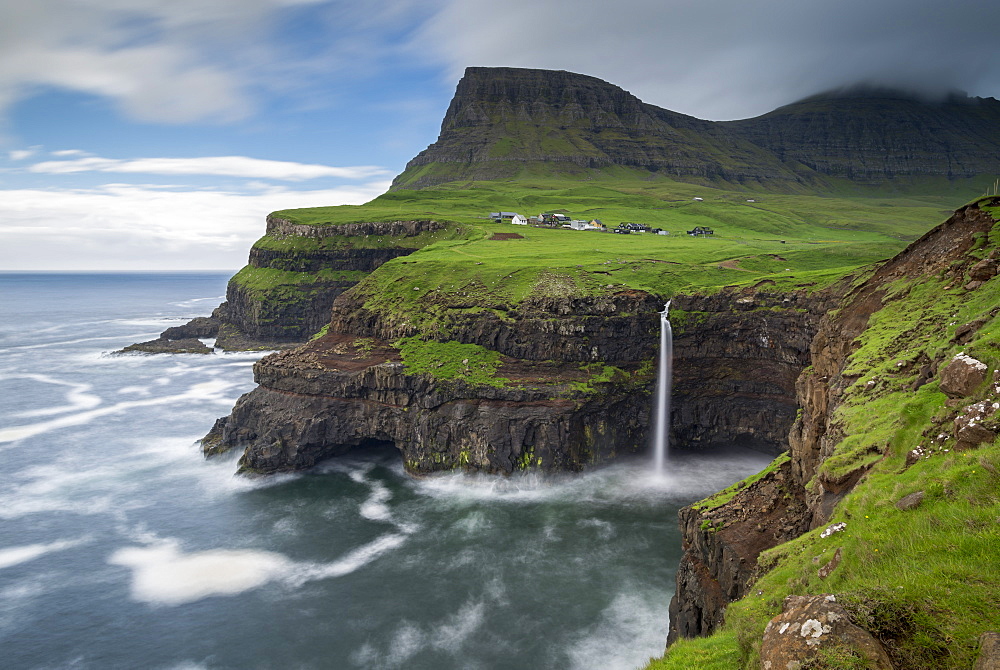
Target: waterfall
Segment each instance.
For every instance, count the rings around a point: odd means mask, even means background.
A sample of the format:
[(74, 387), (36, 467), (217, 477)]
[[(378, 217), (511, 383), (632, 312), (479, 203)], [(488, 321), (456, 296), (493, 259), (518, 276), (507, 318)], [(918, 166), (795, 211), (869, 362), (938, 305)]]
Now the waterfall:
[(665, 472), (666, 462), (669, 445), (670, 415), (670, 403), (672, 380), (673, 349), (672, 330), (668, 315), (670, 303), (668, 300), (661, 315), (661, 326), (660, 349), (657, 384), (656, 389), (656, 412), (654, 418), (655, 431), (654, 446), (654, 472), (661, 475)]

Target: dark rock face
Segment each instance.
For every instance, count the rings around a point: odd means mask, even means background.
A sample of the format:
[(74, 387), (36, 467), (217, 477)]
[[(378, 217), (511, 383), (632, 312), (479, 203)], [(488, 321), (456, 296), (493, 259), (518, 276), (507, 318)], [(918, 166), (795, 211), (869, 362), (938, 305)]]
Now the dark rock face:
[(670, 628), (668, 646), (681, 637), (693, 637), (710, 634), (723, 622), (725, 607), (731, 602), (745, 596), (747, 588), (757, 569), (757, 558), (761, 552), (797, 536), (809, 528), (809, 521), (804, 492), (791, 475), (790, 463), (786, 462), (740, 491), (724, 505), (700, 509), (690, 506), (681, 510), (680, 517), (684, 554), (677, 572), (677, 588), (670, 604)]
[(646, 431), (648, 407), (645, 397), (614, 389), (595, 397), (566, 397), (565, 388), (550, 384), (541, 388), (469, 386), (461, 382), (437, 382), (423, 375), (406, 375), (395, 350), (383, 342), (359, 356), (346, 354), (357, 340), (349, 336), (338, 335), (320, 339), (298, 350), (267, 356), (254, 367), (259, 388), (241, 398), (230, 416), (219, 421), (203, 442), (207, 454), (238, 446), (247, 448), (240, 462), (242, 471), (261, 473), (301, 469), (354, 448), (390, 442), (400, 449), (409, 472), (423, 473), (460, 467), (486, 472), (508, 473), (529, 467), (551, 470), (575, 470), (638, 448)]
[(990, 98), (951, 97), (942, 101), (925, 101), (898, 91), (867, 88), (818, 95), (783, 107), (757, 118), (723, 123), (742, 138), (770, 151), (783, 161), (797, 161), (823, 175), (843, 177), (859, 183), (879, 184), (907, 177), (922, 176), (967, 177), (996, 172), (1000, 166), (1000, 135), (996, 132), (1000, 118), (1000, 101)]
[(675, 358), (672, 409), (673, 442), (697, 449), (736, 444), (775, 454), (787, 449), (787, 435), (799, 407), (795, 394), (795, 379), (809, 363), (809, 344), (816, 332), (820, 317), (834, 302), (830, 294), (772, 293), (762, 290), (745, 289), (740, 291), (724, 291), (711, 296), (679, 296), (674, 302), (675, 307), (686, 312), (675, 328), (674, 351)]
[(719, 180), (742, 183), (761, 183), (784, 191), (802, 184), (823, 185), (831, 176), (871, 185), (922, 177), (967, 178), (1000, 171), (1000, 101), (953, 96), (943, 101), (929, 101), (898, 91), (860, 88), (814, 96), (753, 119), (725, 122), (704, 121), (645, 103), (621, 88), (592, 77), (562, 71), (468, 67), (448, 108), (438, 140), (413, 159), (393, 183), (393, 188), (422, 188), (450, 181), (511, 178), (527, 165), (544, 163), (548, 172), (578, 173), (615, 164), (689, 181)]
[[(721, 179), (740, 182), (768, 179), (797, 184), (803, 180), (780, 161), (718, 124), (648, 105), (623, 89), (596, 78), (563, 71), (468, 67), (445, 116), (438, 141), (409, 162), (404, 173), (397, 177), (392, 188), (420, 188), (458, 179), (493, 179), (513, 176), (528, 163), (544, 163), (549, 172), (581, 170), (616, 165), (635, 167), (682, 178)], [(437, 170), (420, 170), (432, 164)]]
[[(335, 242), (327, 247), (294, 245), (284, 250), (264, 245), (251, 247), (247, 269), (257, 268), (297, 274), (283, 283), (277, 282), (268, 289), (245, 285), (237, 274), (228, 284), (226, 299), (209, 317), (199, 317), (182, 326), (167, 329), (157, 340), (131, 345), (122, 351), (153, 353), (191, 353), (197, 348), (191, 341), (179, 346), (171, 342), (194, 338), (217, 338), (216, 347), (225, 350), (251, 350), (286, 349), (303, 343), (329, 322), (331, 308), (335, 299), (358, 283), (360, 273), (369, 273), (392, 259), (414, 253), (420, 246), (406, 240), (424, 233), (441, 230), (445, 225), (433, 220), (369, 222), (334, 225), (299, 225), (273, 214), (267, 218), (267, 238), (271, 241), (304, 238), (311, 242), (325, 240)], [(366, 246), (362, 242), (370, 237), (376, 237), (382, 246)], [(201, 354), (211, 351), (202, 346)]]
[[(621, 454), (646, 450), (662, 299), (642, 291), (624, 291), (611, 296), (587, 298), (534, 297), (503, 313), (445, 311), (438, 322), (444, 339), (482, 346), (502, 354), (503, 366), (497, 375), (513, 380), (506, 388), (438, 382), (424, 376), (407, 374), (390, 342), (419, 333), (410, 322), (392, 313), (366, 310), (363, 297), (347, 292), (334, 303), (328, 335), (298, 350), (265, 358), (254, 367), (260, 388), (240, 400), (233, 413), (206, 439), (206, 451), (244, 447), (243, 468), (259, 472), (306, 468), (321, 460), (376, 441), (395, 443), (412, 473), (460, 467), (491, 472), (511, 472), (529, 463), (547, 470), (576, 470)], [(678, 297), (688, 316), (676, 341), (675, 371), (680, 383), (674, 417), (675, 444), (694, 442), (698, 449), (743, 444), (776, 453), (795, 415), (794, 382), (824, 300), (803, 294), (772, 294), (746, 290), (708, 297)], [(588, 378), (580, 365), (591, 361), (613, 365), (633, 376), (641, 367), (649, 371), (626, 382), (608, 382), (597, 395), (573, 390), (572, 383)], [(374, 353), (356, 354), (358, 341), (374, 343)]]

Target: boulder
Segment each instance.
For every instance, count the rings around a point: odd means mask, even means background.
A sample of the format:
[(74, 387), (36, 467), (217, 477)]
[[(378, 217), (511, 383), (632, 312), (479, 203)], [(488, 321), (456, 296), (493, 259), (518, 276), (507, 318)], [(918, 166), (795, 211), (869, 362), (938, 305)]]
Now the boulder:
[(834, 595), (817, 595), (813, 596), (787, 596), (784, 602), (783, 612), (768, 623), (763, 638), (760, 654), (762, 670), (797, 670), (816, 657), (821, 648), (839, 648), (852, 651), (865, 659), (866, 667), (882, 670), (892, 670), (893, 666), (884, 648), (870, 633), (852, 623), (845, 609), (837, 603)]
[(987, 632), (980, 635), (980, 653), (972, 670), (1000, 670), (1000, 633), (994, 632)]
[(925, 496), (924, 491), (918, 491), (913, 493), (912, 493), (905, 496), (895, 503), (895, 507), (901, 511), (904, 511), (916, 508), (921, 504)]
[(963, 412), (954, 421), (955, 434), (957, 440), (956, 449), (966, 449), (975, 447), (980, 444), (992, 442), (997, 436), (997, 423), (995, 417), (997, 409), (992, 401), (982, 401), (963, 408)]
[(940, 387), (942, 391), (952, 398), (964, 397), (971, 394), (985, 381), (987, 373), (987, 365), (980, 361), (967, 355), (963, 352), (956, 355), (948, 365), (940, 372)]
[(979, 262), (971, 268), (969, 275), (971, 280), (983, 282), (987, 281), (993, 277), (998, 273), (998, 263), (995, 259), (989, 258)]

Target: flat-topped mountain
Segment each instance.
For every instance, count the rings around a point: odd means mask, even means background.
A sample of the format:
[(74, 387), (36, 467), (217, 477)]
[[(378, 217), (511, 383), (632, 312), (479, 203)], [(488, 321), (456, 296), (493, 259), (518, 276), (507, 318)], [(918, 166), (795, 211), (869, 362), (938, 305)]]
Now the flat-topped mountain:
[(593, 77), (566, 72), (530, 69), (469, 67), (460, 82), (443, 121), (439, 139), (409, 162), (392, 189), (417, 189), (453, 181), (508, 179), (524, 176), (582, 174), (619, 167), (659, 174), (683, 181), (758, 185), (777, 190), (820, 189), (836, 185), (837, 177), (868, 186), (922, 177), (961, 179), (1000, 172), (1000, 101), (954, 95), (937, 103), (896, 91), (860, 88), (814, 96), (753, 119), (724, 122), (705, 121), (646, 103), (623, 89)]

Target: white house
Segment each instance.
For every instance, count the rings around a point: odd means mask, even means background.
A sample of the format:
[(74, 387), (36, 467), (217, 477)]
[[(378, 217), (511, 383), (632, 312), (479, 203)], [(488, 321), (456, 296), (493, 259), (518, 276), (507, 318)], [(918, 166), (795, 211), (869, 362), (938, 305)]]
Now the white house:
[(693, 200), (699, 202), (703, 201), (703, 198), (701, 197), (694, 197)]
[(520, 214), (515, 214), (510, 220), (511, 224), (522, 225), (528, 225), (528, 219), (524, 216)]

